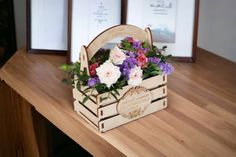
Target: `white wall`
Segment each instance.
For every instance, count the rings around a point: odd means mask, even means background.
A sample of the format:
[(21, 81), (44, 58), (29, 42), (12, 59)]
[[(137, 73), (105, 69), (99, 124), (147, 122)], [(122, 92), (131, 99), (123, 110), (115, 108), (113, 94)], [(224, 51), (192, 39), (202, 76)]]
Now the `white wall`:
[(199, 21), (198, 45), (198, 46), (204, 49), (226, 58), (235, 62), (236, 62), (236, 0), (200, 0)]

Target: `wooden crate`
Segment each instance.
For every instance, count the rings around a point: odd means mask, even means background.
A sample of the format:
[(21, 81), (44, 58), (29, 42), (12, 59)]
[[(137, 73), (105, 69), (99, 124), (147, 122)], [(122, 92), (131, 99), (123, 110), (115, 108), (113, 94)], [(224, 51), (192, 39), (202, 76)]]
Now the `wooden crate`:
[[(124, 86), (122, 90), (118, 90), (120, 94), (117, 101), (114, 97), (101, 101), (101, 98), (106, 97), (109, 93), (96, 94), (96, 98), (91, 96), (83, 105), (82, 101), (86, 94), (81, 91), (78, 91), (75, 87), (73, 90), (73, 96), (75, 99), (74, 104), (74, 108), (76, 112), (80, 115), (89, 123), (101, 132), (103, 132), (137, 119), (145, 116), (154, 112), (158, 111), (167, 107), (167, 76), (163, 75), (159, 75), (143, 80), (140, 86), (135, 87), (128, 85)], [(81, 56), (80, 60), (81, 64), (81, 69), (88, 69), (88, 62), (99, 48), (103, 46), (108, 41), (117, 37), (126, 35), (127, 36), (131, 36), (139, 40), (144, 41), (148, 41), (149, 45), (153, 44), (152, 43), (151, 33), (149, 29), (143, 30), (137, 27), (128, 25), (122, 25), (120, 26), (112, 27), (101, 34), (97, 37), (90, 43), (88, 47), (83, 46), (81, 49)]]

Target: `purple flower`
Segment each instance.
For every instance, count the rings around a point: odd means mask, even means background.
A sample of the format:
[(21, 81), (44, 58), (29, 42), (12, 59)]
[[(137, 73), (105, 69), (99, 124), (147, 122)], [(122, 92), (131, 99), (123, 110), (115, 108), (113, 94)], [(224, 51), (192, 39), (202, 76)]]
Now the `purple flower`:
[(88, 81), (87, 85), (90, 87), (94, 87), (96, 84), (100, 83), (100, 81), (98, 77), (93, 77), (95, 78), (90, 78)]
[(159, 64), (161, 60), (159, 59), (161, 58), (153, 57), (149, 57), (148, 60), (148, 62), (155, 64)]
[(171, 64), (167, 63), (161, 63), (159, 64), (161, 71), (162, 69), (163, 74), (166, 75), (170, 75), (174, 70), (174, 68)]
[(132, 58), (134, 58), (138, 55), (134, 52), (130, 51), (127, 51), (124, 53), (128, 56)]
[(132, 47), (133, 45), (133, 48), (137, 49), (141, 48), (142, 44), (140, 41), (134, 41)]
[(145, 54), (146, 53), (150, 50), (147, 48), (142, 48)]
[(137, 66), (137, 60), (134, 58), (130, 57), (126, 59), (120, 67), (120, 70), (123, 76), (127, 79), (129, 78), (130, 70), (134, 68), (135, 66), (136, 64)]

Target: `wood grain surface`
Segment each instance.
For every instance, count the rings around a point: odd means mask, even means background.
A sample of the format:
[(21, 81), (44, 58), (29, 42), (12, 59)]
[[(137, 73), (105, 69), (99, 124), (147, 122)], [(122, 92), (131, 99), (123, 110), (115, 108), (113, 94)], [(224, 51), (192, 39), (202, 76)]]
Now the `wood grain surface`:
[(73, 109), (73, 104), (72, 89), (60, 82), (64, 75), (59, 69), (59, 65), (66, 62), (66, 57), (60, 56), (32, 54), (28, 54), (23, 50), (19, 50), (5, 65), (0, 72), (0, 77), (11, 87), (31, 104), (35, 107), (37, 111), (45, 117), (75, 141), (95, 156), (156, 156), (154, 157), (165, 156), (175, 157), (184, 156), (189, 157), (193, 156), (202, 157), (236, 157), (236, 64), (209, 53), (198, 48), (197, 58), (196, 63), (174, 63), (175, 71), (172, 75), (168, 77), (168, 108), (162, 111), (158, 112), (105, 133), (99, 133), (77, 114)]
[[(0, 127), (1, 125), (0, 134), (0, 157), (40, 157), (40, 152), (42, 155), (42, 157), (47, 157), (47, 152), (48, 151), (41, 151), (42, 147), (39, 148), (36, 137), (36, 133), (34, 129), (32, 113), (32, 108), (30, 104), (13, 90), (6, 84), (2, 81), (0, 81)], [(41, 142), (43, 139), (43, 135), (41, 135)], [(48, 146), (45, 144), (44, 142), (44, 146)], [(43, 152), (46, 152), (44, 155)]]

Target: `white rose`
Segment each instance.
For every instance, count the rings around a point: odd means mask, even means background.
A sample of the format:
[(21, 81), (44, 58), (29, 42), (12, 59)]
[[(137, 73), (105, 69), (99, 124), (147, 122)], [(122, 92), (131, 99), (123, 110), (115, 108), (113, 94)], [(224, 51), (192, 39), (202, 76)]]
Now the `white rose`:
[(110, 55), (110, 59), (115, 65), (119, 65), (123, 63), (123, 62), (126, 58), (126, 56), (123, 51), (116, 46), (111, 50)]
[(121, 74), (119, 67), (116, 66), (111, 63), (111, 62), (108, 61), (104, 63), (97, 68), (96, 71), (99, 78), (100, 82), (106, 84), (108, 88), (110, 88), (112, 84), (116, 83), (119, 78), (120, 78)]
[(131, 70), (129, 76), (128, 84), (134, 86), (139, 86), (141, 84), (142, 80), (142, 71), (141, 67), (136, 66), (132, 69)]

